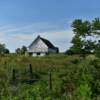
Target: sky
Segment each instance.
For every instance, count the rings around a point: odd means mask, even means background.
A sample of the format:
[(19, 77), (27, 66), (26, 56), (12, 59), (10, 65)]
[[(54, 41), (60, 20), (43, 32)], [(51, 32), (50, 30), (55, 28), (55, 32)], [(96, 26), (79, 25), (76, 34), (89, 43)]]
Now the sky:
[(55, 46), (59, 47), (60, 51), (63, 52), (67, 50), (71, 45), (71, 43), (70, 42), (73, 36), (73, 34), (71, 24), (75, 19), (92, 20), (95, 18), (100, 17), (100, 0), (0, 0), (0, 43), (2, 43), (6, 44), (6, 47), (12, 52), (14, 52), (16, 48), (23, 46), (21, 45), (29, 46), (32, 41), (39, 35), (51, 41)]

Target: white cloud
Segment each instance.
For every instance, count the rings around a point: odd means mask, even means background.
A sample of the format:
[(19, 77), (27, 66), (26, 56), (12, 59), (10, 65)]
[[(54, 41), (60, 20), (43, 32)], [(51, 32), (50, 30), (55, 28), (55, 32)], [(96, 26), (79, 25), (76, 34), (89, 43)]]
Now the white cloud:
[(50, 23), (49, 24), (47, 23), (33, 23), (35, 24), (21, 25), (8, 25), (0, 26), (0, 32), (3, 33), (15, 33), (13, 32), (21, 33), (25, 33), (28, 32), (26, 33), (31, 32), (39, 32), (47, 30), (54, 30), (62, 27), (59, 25), (54, 25)]

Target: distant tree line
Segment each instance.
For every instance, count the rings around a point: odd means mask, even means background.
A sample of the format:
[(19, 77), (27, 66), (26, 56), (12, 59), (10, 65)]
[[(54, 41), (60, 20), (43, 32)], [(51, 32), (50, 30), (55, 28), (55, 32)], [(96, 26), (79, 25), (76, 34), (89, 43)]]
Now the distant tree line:
[[(0, 42), (0, 54), (9, 54), (10, 52), (10, 51), (8, 48), (7, 49), (5, 44), (1, 44)], [(27, 47), (25, 46), (20, 47), (22, 48), (17, 48), (15, 51), (16, 54), (25, 54), (27, 51)]]
[(87, 20), (83, 21), (81, 19), (77, 19), (73, 21), (72, 25), (74, 36), (72, 39), (71, 44), (72, 42), (72, 46), (68, 49), (70, 50), (67, 50), (67, 54), (72, 54), (70, 55), (75, 54), (84, 54), (82, 55), (91, 54), (95, 54), (99, 56), (100, 54), (100, 18), (95, 18), (94, 20), (90, 21)]
[[(7, 49), (5, 44), (1, 44), (0, 42), (0, 54), (9, 54), (10, 52), (10, 51), (8, 48)], [(15, 51), (15, 53), (20, 54), (25, 54), (27, 51), (27, 47), (25, 46), (20, 47), (22, 48), (17, 48)]]
[(26, 53), (27, 51), (27, 47), (25, 46), (20, 47), (22, 48), (18, 48), (14, 51), (18, 54), (21, 54), (22, 55)]
[(0, 54), (9, 54), (10, 53), (9, 49), (6, 48), (5, 44), (0, 44)]

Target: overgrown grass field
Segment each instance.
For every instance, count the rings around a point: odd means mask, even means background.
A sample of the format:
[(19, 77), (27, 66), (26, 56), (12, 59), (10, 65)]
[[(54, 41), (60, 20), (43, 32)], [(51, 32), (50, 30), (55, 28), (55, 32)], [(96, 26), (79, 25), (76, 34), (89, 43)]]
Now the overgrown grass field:
[[(70, 55), (60, 54), (54, 54), (43, 57), (35, 57), (12, 54), (8, 54), (10, 55), (1, 55), (0, 60), (0, 100), (99, 100), (100, 88), (100, 59), (96, 57), (93, 55), (89, 55), (85, 57), (82, 57), (78, 55), (68, 56)], [(32, 66), (32, 75), (30, 75), (30, 69), (29, 65), (31, 64)], [(13, 80), (13, 70), (15, 70), (15, 80)], [(50, 88), (50, 85), (52, 85), (52, 88)], [(51, 74), (51, 78), (50, 76)]]

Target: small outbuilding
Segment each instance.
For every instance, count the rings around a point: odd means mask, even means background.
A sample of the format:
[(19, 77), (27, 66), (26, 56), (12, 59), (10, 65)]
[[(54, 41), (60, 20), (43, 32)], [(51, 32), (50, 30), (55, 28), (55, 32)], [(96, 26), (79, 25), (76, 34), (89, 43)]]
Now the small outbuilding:
[(50, 41), (39, 36), (29, 45), (28, 49), (28, 53), (33, 56), (43, 56), (47, 55), (51, 53), (58, 53), (59, 51), (59, 49), (53, 45)]

